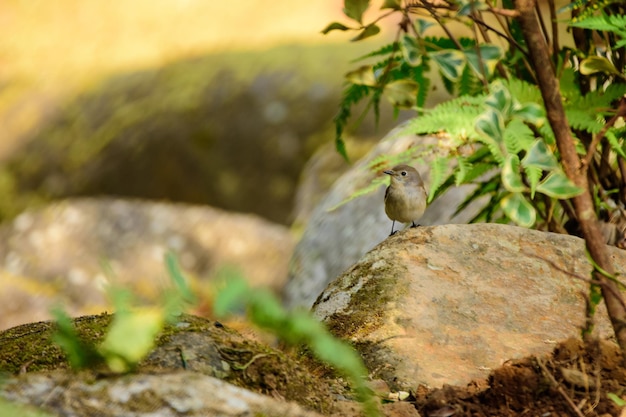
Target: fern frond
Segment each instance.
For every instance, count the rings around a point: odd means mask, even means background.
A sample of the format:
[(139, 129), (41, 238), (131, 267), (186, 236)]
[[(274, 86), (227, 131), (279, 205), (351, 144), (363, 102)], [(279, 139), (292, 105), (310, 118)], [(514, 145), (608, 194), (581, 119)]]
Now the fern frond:
[(504, 143), (508, 153), (517, 154), (521, 151), (528, 151), (536, 139), (534, 134), (530, 128), (522, 121), (518, 119), (512, 119), (507, 125), (504, 134)]
[(534, 198), (536, 188), (543, 175), (543, 172), (541, 168), (524, 166), (524, 170), (531, 190), (531, 198)]
[(351, 63), (354, 63), (362, 61), (368, 58), (390, 54), (397, 50), (399, 50), (399, 46), (397, 42), (392, 42), (392, 43), (385, 45), (380, 48), (369, 53), (359, 57), (351, 61)]
[(531, 102), (543, 105), (541, 93), (538, 86), (534, 85), (515, 77), (512, 77), (508, 80), (498, 80), (507, 88), (511, 95), (513, 97), (520, 103), (524, 103)]
[(622, 140), (619, 139), (614, 129), (609, 129), (605, 135), (609, 143), (612, 150), (623, 158), (626, 158), (626, 153), (624, 152)]
[(626, 16), (622, 15), (614, 15), (616, 14), (608, 15), (603, 13), (599, 15), (588, 15), (572, 19), (570, 26), (593, 30), (614, 32), (619, 34), (626, 32)]
[(428, 62), (427, 58), (422, 60), (422, 65), (413, 68), (413, 79), (419, 84), (417, 95), (416, 106), (421, 109), (424, 106), (429, 93), (430, 85), (430, 79), (427, 75), (429, 68)]
[(478, 96), (474, 97), (464, 96), (439, 104), (434, 108), (429, 110), (425, 110), (424, 114), (408, 122), (403, 132), (405, 134), (409, 133), (418, 134), (430, 134), (444, 132), (448, 133), (453, 138), (465, 142), (468, 138), (477, 139), (478, 135), (474, 129), (474, 125), (475, 119), (483, 112), (482, 105), (485, 96)]
[(441, 156), (436, 158), (431, 164), (430, 179), (430, 188), (428, 200), (430, 203), (440, 187), (445, 181), (449, 167), (450, 158)]
[(339, 106), (339, 111), (333, 120), (335, 124), (336, 135), (335, 140), (337, 145), (343, 142), (343, 131), (351, 115), (352, 107), (366, 97), (370, 92), (370, 88), (363, 85), (350, 84), (344, 89), (342, 101)]
[(594, 134), (599, 132), (604, 125), (604, 119), (597, 114), (592, 114), (586, 109), (576, 107), (574, 108), (566, 108), (565, 113), (570, 126), (575, 129), (588, 132)]
[(473, 167), (472, 163), (465, 157), (461, 156), (457, 156), (457, 165), (455, 169), (454, 175), (455, 179), (455, 185), (458, 186), (464, 183), (467, 174)]
[(463, 96), (472, 96), (483, 93), (484, 89), (483, 85), (470, 66), (466, 64), (464, 68), (460, 78), (457, 84), (458, 86), (458, 95)]

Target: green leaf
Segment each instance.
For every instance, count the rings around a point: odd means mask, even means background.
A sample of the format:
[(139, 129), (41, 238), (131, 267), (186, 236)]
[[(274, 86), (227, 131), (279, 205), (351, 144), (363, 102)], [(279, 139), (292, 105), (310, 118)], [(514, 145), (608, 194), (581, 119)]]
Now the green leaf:
[(514, 103), (512, 112), (511, 116), (513, 117), (532, 124), (538, 126), (542, 126), (545, 122), (545, 112), (542, 106), (536, 103), (523, 103), (525, 104)]
[(414, 23), (416, 31), (421, 35), (423, 35), (425, 31), (429, 28), (436, 25), (435, 24), (435, 23), (431, 21), (423, 19), (417, 18)]
[(514, 193), (518, 193), (527, 190), (522, 180), (520, 173), (520, 162), (518, 156), (514, 154), (509, 154), (506, 159), (504, 164), (502, 168), (501, 176), (504, 187), (509, 191)]
[(381, 5), (381, 10), (386, 9), (401, 10), (401, 1), (399, 0), (384, 0), (382, 7)]
[(51, 313), (55, 320), (57, 328), (52, 338), (53, 342), (57, 344), (64, 352), (70, 364), (73, 369), (82, 369), (94, 363), (98, 360), (99, 356), (93, 347), (83, 342), (79, 337), (72, 320), (62, 308), (56, 306)]
[(345, 31), (350, 29), (350, 28), (338, 22), (332, 22), (321, 31), (322, 34), (326, 34), (330, 32), (330, 31), (337, 30)]
[(526, 167), (535, 167), (543, 170), (550, 171), (558, 168), (559, 166), (558, 162), (550, 149), (546, 145), (542, 139), (537, 139), (531, 147), (522, 161), (522, 165)]
[(524, 170), (526, 174), (527, 181), (530, 185), (531, 199), (535, 199), (534, 198), (536, 192), (536, 188), (539, 182), (543, 175), (543, 170), (537, 167), (531, 166), (524, 166)]
[(622, 407), (626, 406), (626, 401), (625, 401), (617, 395), (613, 393), (607, 393), (607, 397), (612, 401), (619, 407)]
[(126, 372), (131, 369), (152, 350), (156, 337), (163, 328), (165, 320), (163, 309), (155, 308), (144, 308), (132, 311), (116, 312), (113, 321), (105, 339), (99, 347), (99, 351), (105, 359), (110, 369), (114, 372)]
[(445, 78), (452, 81), (457, 81), (460, 77), (465, 65), (465, 57), (463, 53), (458, 50), (450, 49), (431, 53), (430, 56), (437, 65)]
[(517, 224), (523, 227), (529, 228), (533, 226), (536, 220), (536, 211), (534, 208), (521, 193), (513, 193), (504, 197), (500, 202), (500, 206), (507, 217), (508, 217)]
[(380, 32), (380, 28), (376, 25), (374, 24), (370, 24), (363, 29), (360, 34), (350, 40), (353, 42), (359, 41), (375, 35), (379, 33)]
[(577, 186), (561, 171), (553, 171), (540, 183), (538, 185), (536, 190), (551, 197), (559, 199), (568, 199), (580, 194), (584, 191)]
[(508, 152), (516, 154), (522, 151), (528, 151), (535, 141), (535, 136), (533, 132), (524, 122), (519, 119), (512, 119), (506, 126), (503, 136), (503, 141)]
[(501, 82), (497, 81), (490, 86), (491, 92), (485, 101), (485, 104), (493, 109), (498, 111), (502, 116), (507, 117), (511, 114), (511, 111), (513, 107), (513, 99), (510, 92)]
[(457, 11), (457, 16), (468, 16), (472, 13), (476, 11), (487, 10), (488, 8), (487, 4), (482, 0), (459, 0), (460, 6)]
[(346, 162), (349, 162), (349, 158), (347, 152), (346, 146), (345, 145), (345, 141), (339, 137), (335, 139), (335, 147), (337, 152), (343, 157)]
[(465, 157), (459, 155), (457, 158), (457, 166), (455, 172), (455, 185), (457, 186), (462, 185), (468, 173), (472, 168), (472, 163)]
[(448, 157), (439, 156), (431, 163), (430, 182), (430, 191), (428, 199), (428, 202), (431, 202), (440, 186), (443, 184), (446, 178), (448, 169)]
[(421, 64), (422, 60), (422, 54), (418, 48), (417, 43), (415, 38), (407, 34), (403, 34), (400, 40), (400, 48), (402, 52), (404, 59), (409, 65), (413, 66), (417, 66)]
[(409, 109), (415, 106), (418, 89), (418, 85), (415, 81), (408, 79), (401, 79), (387, 84), (384, 89), (386, 96), (393, 106), (399, 108)]
[(248, 302), (249, 286), (245, 280), (231, 271), (222, 271), (223, 276), (224, 287), (219, 290), (215, 298), (215, 301), (213, 307), (214, 314), (218, 317), (224, 317), (242, 308), (242, 305)]
[(493, 109), (489, 109), (476, 119), (475, 128), (478, 133), (498, 143), (503, 141), (504, 124), (502, 116), (499, 111)]
[(174, 253), (170, 251), (168, 251), (165, 256), (165, 262), (168, 273), (174, 284), (177, 291), (185, 302), (192, 303), (196, 302), (196, 297), (186, 278), (182, 272), (180, 265)]
[(362, 17), (364, 12), (368, 9), (370, 4), (369, 0), (344, 0), (344, 6), (343, 11), (345, 15), (362, 24)]
[(613, 129), (609, 129), (605, 134), (605, 136), (607, 139), (611, 147), (611, 149), (622, 157), (626, 159), (626, 154), (624, 151), (622, 144), (620, 143), (620, 139), (618, 139)]
[(582, 60), (580, 64), (580, 73), (584, 75), (589, 75), (594, 74), (599, 72), (616, 75), (622, 75), (615, 67), (607, 58), (600, 56), (590, 56)]
[(502, 49), (498, 46), (490, 44), (482, 44), (479, 47), (480, 56), (476, 48), (468, 48), (464, 50), (464, 52), (467, 62), (476, 75), (480, 77), (484, 75), (481, 65), (481, 61), (488, 78), (492, 75), (496, 66), (503, 54)]
[(375, 74), (374, 69), (372, 65), (364, 65), (355, 70), (348, 72), (345, 76), (348, 81), (353, 84), (358, 85), (362, 85), (374, 87), (377, 86), (377, 80)]

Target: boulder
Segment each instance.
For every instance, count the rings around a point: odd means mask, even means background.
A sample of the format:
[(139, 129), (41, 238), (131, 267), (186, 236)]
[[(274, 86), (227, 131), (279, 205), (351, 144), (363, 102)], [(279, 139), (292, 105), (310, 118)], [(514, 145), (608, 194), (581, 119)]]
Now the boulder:
[(278, 292), (287, 278), (288, 259), (293, 249), (294, 241), (289, 231), (283, 226), (274, 224), (253, 215), (234, 214), (208, 207), (114, 199), (77, 199), (59, 202), (37, 211), (23, 213), (11, 223), (0, 227), (0, 284), (4, 290), (0, 293), (0, 329), (27, 322), (49, 319), (49, 308), (59, 303), (72, 315), (93, 314), (110, 308), (104, 288), (109, 284), (122, 285), (144, 299), (154, 299), (172, 283), (164, 265), (164, 255), (169, 251), (175, 253), (184, 271), (188, 272), (192, 281), (208, 279), (223, 266), (236, 266), (253, 285), (268, 286)]
[[(389, 235), (391, 224), (384, 211), (384, 196), (385, 186), (382, 185), (372, 192), (341, 204), (357, 191), (367, 186), (376, 176), (383, 175), (382, 170), (387, 168), (381, 160), (381, 155), (393, 155), (405, 152), (410, 148), (416, 148), (414, 154), (423, 156), (421, 164), (412, 164), (418, 169), (428, 188), (429, 166), (425, 161), (433, 158), (437, 151), (433, 146), (445, 139), (433, 136), (398, 136), (399, 130), (393, 131), (351, 169), (340, 177), (312, 211), (303, 234), (294, 251), (289, 270), (289, 277), (283, 295), (285, 305), (292, 308), (297, 307), (309, 308), (326, 285)], [(434, 201), (428, 208), (420, 221), (421, 225), (433, 225), (451, 223), (467, 223), (478, 211), (478, 204), (473, 204), (457, 215), (453, 214), (458, 206), (474, 188), (470, 184), (459, 187), (454, 187)], [(373, 160), (379, 160), (380, 170), (373, 173), (369, 168)]]
[[(495, 224), (474, 224), (421, 227), (400, 232), (385, 240), (326, 288), (314, 304), (313, 312), (336, 336), (351, 341), (360, 352), (373, 376), (385, 380), (392, 389), (414, 389), (421, 384), (432, 387), (440, 387), (446, 384), (463, 386), (473, 380), (487, 378), (490, 371), (508, 360), (530, 355), (548, 354), (559, 340), (580, 336), (585, 321), (585, 295), (588, 291), (591, 266), (586, 256), (584, 241), (575, 237)], [(596, 314), (598, 336), (613, 334), (602, 304)], [(626, 271), (626, 252), (613, 247), (607, 247), (617, 271)]]

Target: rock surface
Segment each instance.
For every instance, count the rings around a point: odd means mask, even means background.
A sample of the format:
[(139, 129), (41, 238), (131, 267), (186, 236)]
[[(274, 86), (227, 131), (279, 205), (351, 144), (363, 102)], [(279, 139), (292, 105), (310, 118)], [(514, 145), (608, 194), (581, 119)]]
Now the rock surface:
[(229, 213), (208, 207), (138, 201), (107, 199), (79, 199), (60, 202), (35, 212), (26, 212), (0, 229), (0, 284), (4, 290), (0, 293), (0, 329), (27, 322), (49, 319), (49, 308), (59, 302), (72, 315), (93, 314), (109, 308), (104, 288), (106, 284), (123, 285), (145, 299), (155, 299), (171, 282), (164, 265), (164, 256), (169, 250), (176, 254), (183, 269), (196, 279), (208, 279), (222, 266), (236, 266), (253, 285), (269, 286), (279, 292), (287, 277), (288, 259), (294, 247), (294, 239), (285, 227), (271, 223), (255, 216)]
[[(319, 204), (313, 209), (303, 235), (296, 247), (290, 264), (289, 277), (283, 296), (285, 304), (290, 307), (304, 307), (309, 308), (326, 285), (389, 235), (392, 223), (386, 216), (383, 205), (385, 186), (381, 186), (373, 192), (354, 199), (340, 206), (336, 207), (356, 191), (365, 187), (386, 168), (381, 161), (381, 170), (377, 173), (372, 173), (368, 168), (370, 163), (383, 155), (394, 155), (404, 152), (413, 147), (417, 147), (416, 155), (423, 154), (424, 158), (432, 158), (434, 151), (431, 146), (444, 139), (434, 137), (398, 136), (398, 130), (391, 132), (366, 156), (356, 163), (352, 169), (339, 178)], [(477, 213), (476, 205), (471, 205), (459, 215), (454, 215), (455, 210), (471, 190), (471, 185), (452, 188), (429, 206), (420, 222), (423, 226), (450, 223), (465, 223)], [(422, 176), (428, 189), (429, 165), (423, 162), (421, 165), (413, 164)]]
[(161, 373), (157, 375), (141, 374), (102, 379), (95, 381), (85, 381), (70, 374), (58, 372), (49, 374), (29, 374), (10, 381), (4, 386), (0, 395), (9, 400), (39, 406), (63, 416), (88, 417), (173, 417), (177, 416), (202, 417), (210, 416), (231, 417), (252, 417), (261, 415), (276, 416), (313, 417), (322, 415), (305, 409), (294, 403), (285, 402), (270, 397), (254, 393), (209, 376), (193, 372), (183, 372)]
[[(585, 321), (585, 301), (588, 285), (584, 280), (592, 270), (585, 254), (584, 241), (574, 237), (493, 224), (422, 227), (401, 232), (384, 241), (336, 280), (320, 295), (313, 308), (314, 314), (326, 323), (334, 334), (353, 343), (360, 352), (374, 377), (383, 379), (394, 389), (415, 389), (418, 383), (440, 388), (443, 384), (464, 385), (474, 379), (486, 378), (491, 370), (508, 360), (532, 354), (548, 354), (557, 340), (578, 336)], [(626, 271), (626, 252), (610, 246), (609, 251), (617, 271)], [(596, 328), (602, 336), (611, 335), (611, 330), (602, 304), (595, 315), (599, 322)]]

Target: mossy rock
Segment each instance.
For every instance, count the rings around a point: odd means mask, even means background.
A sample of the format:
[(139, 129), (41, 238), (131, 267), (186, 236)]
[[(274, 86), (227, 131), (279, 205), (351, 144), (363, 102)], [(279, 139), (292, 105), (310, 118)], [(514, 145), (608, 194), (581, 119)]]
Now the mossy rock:
[[(312, 375), (309, 369), (286, 353), (248, 339), (218, 322), (183, 314), (172, 324), (167, 325), (157, 340), (155, 349), (134, 369), (134, 373), (185, 370), (198, 372), (221, 379), (233, 384), (261, 394), (277, 395), (288, 400), (297, 402), (308, 408), (320, 411), (327, 411), (333, 406), (329, 382)], [(19, 326), (0, 332), (0, 372), (13, 375), (28, 372), (46, 372), (69, 369), (69, 364), (63, 351), (52, 340), (57, 325), (52, 322), (38, 322)], [(102, 341), (113, 316), (108, 314), (75, 318), (74, 324), (80, 338), (86, 345), (96, 346)], [(110, 375), (103, 364), (94, 363), (90, 368), (77, 373), (81, 379), (100, 378)]]

